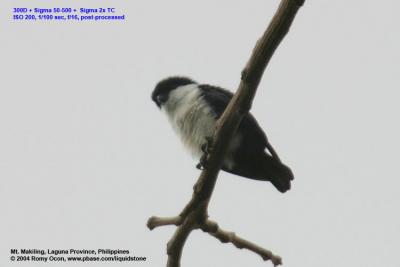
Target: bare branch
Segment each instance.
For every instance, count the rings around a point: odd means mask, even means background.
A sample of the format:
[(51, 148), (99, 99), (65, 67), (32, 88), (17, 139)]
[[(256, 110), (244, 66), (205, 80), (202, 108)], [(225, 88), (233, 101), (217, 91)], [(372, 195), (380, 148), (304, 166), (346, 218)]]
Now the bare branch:
[(202, 227), (201, 227), (203, 231), (207, 232), (219, 240), (223, 243), (227, 243), (227, 242), (231, 243), (236, 247), (240, 249), (247, 249), (261, 256), (264, 261), (271, 260), (275, 267), (276, 266), (282, 264), (282, 260), (280, 256), (275, 255), (270, 251), (263, 248), (253, 243), (238, 236), (233, 232), (229, 232), (224, 230), (220, 228), (216, 222), (209, 220), (208, 219)]
[(194, 188), (192, 198), (182, 211), (179, 216), (167, 218), (150, 217), (147, 226), (151, 229), (159, 226), (170, 225), (174, 224), (178, 226), (172, 238), (168, 243), (167, 248), (168, 260), (167, 267), (179, 267), (183, 247), (191, 231), (200, 228), (214, 236), (222, 242), (229, 242), (240, 248), (245, 248), (258, 254), (265, 260), (271, 260), (275, 266), (281, 264), (281, 258), (273, 254), (269, 251), (235, 235), (234, 233), (221, 230), (216, 223), (208, 220), (208, 204), (212, 195), (220, 168), (229, 143), (232, 138), (242, 119), (250, 110), (257, 88), (263, 73), (275, 50), (289, 30), (291, 24), (298, 10), (303, 4), (305, 0), (282, 0), (278, 9), (271, 22), (261, 38), (257, 42), (252, 54), (246, 66), (242, 72), (241, 82), (237, 91), (221, 117), (217, 123), (213, 138), (212, 150), (207, 159), (207, 168), (203, 170)]
[(157, 227), (162, 226), (171, 225), (175, 225), (177, 226), (181, 224), (183, 219), (182, 218), (181, 216), (167, 217), (161, 217), (153, 216), (151, 217), (150, 217), (147, 223), (147, 227), (151, 230), (152, 230)]
[(206, 219), (204, 211), (205, 206), (209, 202), (201, 202), (199, 208), (195, 209), (188, 214), (185, 218), (183, 222), (176, 230), (173, 236), (170, 240), (167, 245), (167, 250), (168, 258), (167, 267), (180, 267), (180, 260), (184, 244), (191, 231), (198, 228)]

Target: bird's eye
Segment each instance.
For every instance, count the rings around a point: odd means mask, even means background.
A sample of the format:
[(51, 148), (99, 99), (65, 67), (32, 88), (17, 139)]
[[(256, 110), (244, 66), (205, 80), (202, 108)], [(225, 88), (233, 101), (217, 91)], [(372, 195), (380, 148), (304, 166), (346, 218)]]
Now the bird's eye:
[(157, 96), (157, 100), (158, 104), (162, 104), (166, 102), (167, 98), (167, 96), (161, 94)]

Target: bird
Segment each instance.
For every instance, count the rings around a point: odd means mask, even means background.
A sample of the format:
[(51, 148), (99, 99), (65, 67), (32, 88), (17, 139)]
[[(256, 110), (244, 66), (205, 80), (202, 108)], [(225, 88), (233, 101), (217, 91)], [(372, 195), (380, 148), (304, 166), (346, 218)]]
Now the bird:
[[(209, 148), (217, 121), (223, 113), (234, 93), (220, 87), (207, 84), (200, 84), (190, 78), (182, 76), (172, 76), (159, 81), (156, 85), (151, 95), (152, 101), (166, 114), (169, 121), (184, 145), (200, 162), (197, 167), (206, 167), (205, 156)], [(255, 180), (271, 182), (279, 192), (283, 193), (291, 189), (291, 182), (294, 178), (292, 170), (282, 162), (257, 121), (249, 111), (243, 118), (229, 144), (223, 160), (221, 169), (226, 172), (243, 177)]]

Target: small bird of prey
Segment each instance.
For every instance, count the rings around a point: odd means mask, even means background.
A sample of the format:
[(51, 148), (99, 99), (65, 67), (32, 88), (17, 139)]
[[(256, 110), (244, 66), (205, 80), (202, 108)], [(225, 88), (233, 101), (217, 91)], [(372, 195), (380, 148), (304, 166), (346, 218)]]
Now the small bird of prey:
[[(200, 162), (197, 167), (206, 167), (205, 155), (207, 154), (217, 121), (224, 111), (232, 97), (232, 93), (222, 88), (206, 84), (200, 84), (187, 77), (173, 76), (160, 81), (156, 86), (151, 96), (156, 105), (164, 112), (183, 143)], [(248, 113), (243, 118), (235, 134), (229, 144), (221, 169), (227, 172), (247, 178), (264, 181), (270, 181), (279, 191), (283, 193), (290, 189), (293, 176), (291, 169), (282, 163), (279, 157), (269, 142), (266, 135), (252, 115)]]

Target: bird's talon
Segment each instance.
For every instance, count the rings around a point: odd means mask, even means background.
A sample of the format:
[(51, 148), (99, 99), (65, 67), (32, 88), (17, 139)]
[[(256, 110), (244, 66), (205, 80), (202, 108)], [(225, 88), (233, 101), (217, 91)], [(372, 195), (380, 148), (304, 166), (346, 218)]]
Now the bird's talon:
[(199, 162), (196, 166), (197, 169), (202, 170), (204, 169), (201, 163)]
[(202, 170), (206, 169), (207, 167), (207, 160), (208, 154), (206, 153), (202, 155), (199, 162), (196, 166), (197, 169)]
[(205, 137), (205, 139), (206, 142), (201, 145), (201, 149), (203, 153), (207, 154), (211, 153), (212, 149), (212, 141), (213, 141), (212, 137), (209, 136)]

